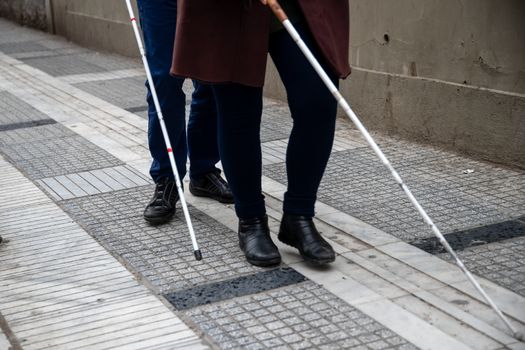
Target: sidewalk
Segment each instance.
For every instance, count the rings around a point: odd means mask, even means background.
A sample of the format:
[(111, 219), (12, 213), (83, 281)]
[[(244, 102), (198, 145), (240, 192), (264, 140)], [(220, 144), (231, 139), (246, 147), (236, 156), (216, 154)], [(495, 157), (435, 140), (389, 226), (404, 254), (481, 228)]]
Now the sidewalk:
[[(23, 28), (0, 18), (0, 216), (0, 234), (6, 241), (0, 245), (0, 348), (31, 349), (377, 349), (525, 349), (525, 343), (517, 342), (446, 255), (367, 145), (346, 119), (339, 119), (334, 150), (320, 190), (316, 224), (338, 252), (336, 263), (324, 270), (307, 265), (291, 248), (278, 244), (284, 258), (281, 268), (261, 269), (248, 264), (238, 246), (233, 207), (191, 196), (187, 198), (204, 260), (195, 262), (181, 209), (170, 224), (158, 227), (147, 226), (141, 214), (154, 188), (148, 176), (149, 159), (143, 70), (139, 61), (85, 49), (54, 36)], [(427, 146), (378, 136), (379, 144), (464, 261), (517, 328), (525, 333), (525, 177), (522, 171), (485, 163)], [(264, 170), (263, 185), (275, 242), (286, 181), (284, 162), (287, 137), (291, 123), (285, 103), (265, 99), (262, 133)]]

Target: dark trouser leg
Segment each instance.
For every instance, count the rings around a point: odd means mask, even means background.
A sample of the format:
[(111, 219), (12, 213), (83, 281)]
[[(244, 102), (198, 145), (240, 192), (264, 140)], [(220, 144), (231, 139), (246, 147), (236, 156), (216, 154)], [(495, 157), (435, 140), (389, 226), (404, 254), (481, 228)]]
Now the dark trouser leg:
[[(164, 117), (176, 161), (177, 168), (181, 179), (185, 176), (186, 168), (187, 151), (185, 125), (185, 96), (182, 89), (183, 79), (171, 77), (169, 73), (171, 65), (177, 13), (177, 0), (138, 0), (142, 28), (144, 36), (146, 53)], [(153, 158), (150, 174), (155, 182), (164, 177), (173, 177), (166, 147), (151, 94), (147, 83), (148, 90), (148, 114), (149, 118), (148, 133), (148, 140), (150, 152)]]
[(202, 84), (195, 81), (193, 83), (195, 89), (193, 93), (190, 113), (187, 130), (188, 148), (190, 163), (190, 177), (193, 179), (216, 170), (215, 165), (220, 160), (218, 147), (217, 134), (217, 113), (211, 85)]
[[(314, 209), (318, 188), (320, 183), (330, 155), (334, 137), (337, 108), (337, 103), (302, 53), (286, 31), (282, 30), (270, 36), (270, 54), (278, 70), (287, 92), (289, 106), (293, 120), (293, 127), (289, 140), (286, 160), (288, 183), (288, 189), (285, 195), (284, 212), (288, 214), (306, 216), (310, 217), (314, 216)], [(309, 47), (313, 50), (316, 57), (320, 58), (308, 29), (302, 25), (298, 25), (297, 29)], [(333, 83), (338, 84), (337, 78), (332, 74)], [(330, 75), (330, 69), (323, 65)]]
[(262, 89), (235, 84), (218, 84), (212, 86), (217, 107), (218, 117), (218, 136), (220, 154), (226, 177), (234, 196), (236, 213), (239, 218), (248, 219), (265, 215), (265, 206), (261, 186), (262, 162), (260, 138), (260, 128), (262, 108)]

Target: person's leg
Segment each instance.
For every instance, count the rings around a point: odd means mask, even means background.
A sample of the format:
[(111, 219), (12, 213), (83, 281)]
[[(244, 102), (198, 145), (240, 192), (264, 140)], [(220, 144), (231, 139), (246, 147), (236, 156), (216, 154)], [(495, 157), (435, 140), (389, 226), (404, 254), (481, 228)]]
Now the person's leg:
[(281, 258), (277, 248), (271, 239), (265, 209), (264, 198), (261, 187), (262, 163), (260, 135), (260, 128), (262, 109), (262, 88), (256, 88), (235, 84), (212, 85), (218, 113), (218, 137), (220, 154), (224, 170), (234, 196), (236, 213), (239, 218), (239, 245), (249, 263), (259, 266), (272, 266), (280, 263)]
[[(177, 169), (181, 178), (185, 177), (187, 153), (185, 125), (185, 96), (182, 89), (183, 79), (172, 77), (169, 73), (171, 65), (176, 22), (177, 8), (177, 0), (138, 0), (138, 4), (145, 45), (146, 54), (174, 153)], [(168, 155), (162, 132), (148, 83), (146, 83), (148, 90), (147, 100), (148, 104), (148, 139), (149, 147), (153, 160), (150, 170), (150, 175), (157, 185), (152, 199), (145, 209), (144, 217), (149, 223), (158, 224), (166, 222), (173, 216), (178, 196)]]
[[(182, 89), (184, 80), (170, 75), (177, 14), (177, 0), (138, 0), (138, 4), (142, 29), (145, 43), (146, 54), (165, 121), (173, 148), (179, 174), (182, 180), (186, 173), (186, 166), (187, 152), (185, 126), (185, 95)], [(149, 123), (148, 128), (148, 140), (150, 152), (153, 158), (150, 174), (155, 182), (164, 177), (173, 178), (172, 172), (164, 140), (148, 83), (146, 83), (148, 90), (147, 98)]]
[(193, 195), (213, 198), (224, 203), (233, 203), (233, 197), (230, 188), (220, 175), (221, 171), (214, 166), (220, 161), (217, 136), (217, 112), (212, 87), (207, 84), (203, 84), (193, 81), (194, 91), (192, 95), (192, 101), (187, 130), (188, 148), (190, 163), (190, 191)]
[(223, 167), (234, 197), (237, 216), (242, 219), (264, 216), (266, 211), (261, 186), (262, 162), (260, 138), (260, 128), (262, 109), (262, 89), (235, 84), (217, 84), (212, 87), (216, 101), (218, 116), (218, 143)]
[[(337, 105), (333, 97), (287, 32), (283, 30), (272, 35), (270, 41), (270, 53), (287, 91), (289, 105), (293, 121), (293, 126), (288, 145), (286, 162), (288, 186), (283, 205), (284, 213), (278, 238), (283, 242), (297, 248), (306, 260), (316, 264), (324, 264), (334, 261), (335, 254), (332, 248), (321, 236), (313, 223), (314, 209), (318, 189), (331, 152), (334, 136)], [(298, 25), (297, 29), (319, 60), (320, 56), (310, 32), (304, 25)], [(338, 81), (334, 74), (324, 65), (336, 85)]]
[[(283, 211), (286, 213), (313, 217), (317, 191), (329, 158), (334, 138), (337, 104), (335, 100), (315, 71), (286, 31), (282, 30), (271, 36), (270, 45), (270, 54), (278, 70), (287, 92), (288, 101), (293, 121), (293, 126), (288, 145), (286, 163), (287, 167), (288, 187), (285, 198)], [(303, 25), (298, 25), (297, 29), (307, 44), (314, 52), (319, 59), (316, 47), (307, 28)], [(325, 68), (331, 75), (333, 82), (338, 86), (338, 80), (325, 64)]]
[(215, 165), (220, 159), (217, 140), (217, 114), (215, 102), (211, 85), (203, 84), (193, 80), (194, 91), (192, 95), (192, 99), (190, 112), (187, 129), (188, 145), (188, 151), (190, 162), (190, 178), (197, 178), (202, 175), (212, 172), (216, 169)]

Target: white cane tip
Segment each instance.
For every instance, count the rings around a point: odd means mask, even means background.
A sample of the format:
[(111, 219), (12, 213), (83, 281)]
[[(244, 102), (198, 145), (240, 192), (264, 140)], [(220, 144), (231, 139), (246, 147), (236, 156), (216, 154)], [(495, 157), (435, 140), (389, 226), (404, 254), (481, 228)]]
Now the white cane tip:
[(525, 341), (525, 338), (524, 333), (520, 332), (515, 332), (514, 335), (515, 338), (520, 341), (523, 342)]
[(196, 250), (195, 252), (194, 250), (194, 254), (197, 261), (203, 260), (202, 259), (202, 255), (200, 250)]

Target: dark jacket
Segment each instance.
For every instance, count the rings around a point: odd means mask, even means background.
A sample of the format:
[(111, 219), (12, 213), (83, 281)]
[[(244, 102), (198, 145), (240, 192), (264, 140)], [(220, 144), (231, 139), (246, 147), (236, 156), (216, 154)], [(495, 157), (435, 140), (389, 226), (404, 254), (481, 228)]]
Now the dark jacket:
[[(179, 0), (176, 36), (171, 74), (196, 79), (204, 82), (219, 83), (232, 82), (259, 87), (263, 86), (268, 52), (269, 20), (272, 15), (271, 11), (257, 0)], [(350, 73), (348, 54), (349, 48), (349, 15), (348, 0), (298, 0), (308, 25), (320, 50), (329, 66), (343, 79)]]

